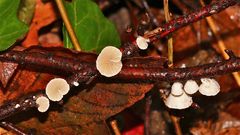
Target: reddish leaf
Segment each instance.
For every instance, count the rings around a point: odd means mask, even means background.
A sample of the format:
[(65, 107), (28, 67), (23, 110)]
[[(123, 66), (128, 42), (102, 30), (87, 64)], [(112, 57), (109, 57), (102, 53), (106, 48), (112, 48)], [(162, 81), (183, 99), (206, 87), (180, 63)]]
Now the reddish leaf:
[(139, 125), (135, 127), (130, 130), (123, 133), (123, 135), (144, 135), (144, 125)]
[[(48, 3), (43, 3), (42, 0), (37, 0), (37, 2), (34, 16), (32, 22), (30, 26), (30, 29), (25, 39), (22, 44), (25, 47), (29, 47), (34, 45), (38, 45), (39, 43), (39, 37), (38, 32), (40, 29), (41, 28), (51, 23), (56, 20), (58, 16), (54, 6), (54, 1), (46, 2)], [(58, 44), (57, 46), (59, 46)]]
[(0, 92), (0, 104), (1, 104), (5, 101), (6, 101), (17, 98), (17, 97), (22, 96), (31, 92), (45, 89), (45, 85), (47, 84), (49, 80), (53, 78), (53, 75), (45, 73), (40, 73), (33, 71), (21, 69), (19, 69), (12, 79), (4, 94), (3, 93), (1, 94)]

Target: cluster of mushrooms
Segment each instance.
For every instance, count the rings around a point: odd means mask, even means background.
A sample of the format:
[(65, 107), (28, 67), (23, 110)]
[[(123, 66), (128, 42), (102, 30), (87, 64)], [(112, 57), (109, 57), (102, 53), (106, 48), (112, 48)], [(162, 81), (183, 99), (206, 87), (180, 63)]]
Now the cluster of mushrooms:
[[(199, 86), (196, 81), (192, 80), (189, 80), (185, 83), (184, 88), (182, 83), (178, 82), (173, 83), (172, 87), (171, 88), (171, 92), (168, 97), (164, 100), (166, 106), (172, 109), (185, 109), (191, 106), (193, 102), (191, 95), (197, 92), (198, 91), (202, 94), (208, 96), (214, 96), (220, 91), (220, 87), (217, 81), (213, 79), (207, 78), (202, 78), (201, 81), (201, 85)], [(117, 75), (121, 70), (123, 65), (121, 60), (122, 58), (122, 52), (117, 48), (113, 46), (106, 46), (101, 52), (98, 56), (96, 62), (96, 67), (100, 74), (106, 77), (111, 77)], [(38, 111), (41, 112), (46, 112), (48, 109), (50, 105), (50, 101), (48, 100), (55, 101), (60, 101), (63, 97), (65, 95), (69, 92), (70, 88), (70, 87), (66, 80), (61, 78), (54, 78), (47, 84), (45, 92), (47, 96), (41, 96), (37, 98), (36, 103), (38, 106)], [(149, 39), (145, 39), (144, 37), (138, 36), (136, 40), (136, 43), (140, 50), (146, 50), (150, 41)], [(74, 82), (74, 85), (76, 86), (80, 85), (76, 82)]]
[(51, 80), (50, 80), (46, 86), (45, 92), (47, 96), (41, 96), (36, 99), (36, 103), (38, 106), (38, 111), (41, 112), (46, 112), (48, 109), (50, 105), (50, 101), (48, 100), (54, 101), (58, 101), (62, 100), (63, 96), (67, 94), (69, 92), (70, 88), (70, 86), (65, 79), (59, 78), (55, 78)]
[(202, 78), (201, 81), (201, 85), (199, 86), (196, 81), (192, 80), (189, 80), (185, 83), (184, 88), (182, 83), (178, 82), (173, 83), (172, 87), (171, 88), (171, 92), (164, 102), (166, 106), (172, 109), (185, 109), (191, 106), (193, 102), (191, 95), (192, 95), (198, 91), (203, 95), (208, 96), (213, 96), (217, 95), (220, 91), (220, 86), (216, 80), (215, 79), (207, 78)]

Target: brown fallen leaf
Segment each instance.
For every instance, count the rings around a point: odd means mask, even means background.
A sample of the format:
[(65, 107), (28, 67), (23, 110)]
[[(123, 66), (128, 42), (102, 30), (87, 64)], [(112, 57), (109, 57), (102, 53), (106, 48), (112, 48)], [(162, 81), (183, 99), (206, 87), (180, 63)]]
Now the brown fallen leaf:
[(18, 64), (9, 62), (0, 62), (0, 79), (3, 87), (5, 88), (7, 86), (8, 82), (16, 69)]
[(240, 123), (239, 119), (237, 119), (229, 114), (225, 112), (221, 112), (219, 115), (218, 120), (214, 122), (209, 120), (209, 121), (204, 122), (202, 121), (198, 122), (198, 124), (197, 126), (192, 128), (190, 131), (193, 135), (239, 135), (240, 133)]
[[(34, 117), (26, 121), (23, 121), (18, 125), (23, 128), (36, 128), (38, 134), (59, 134), (61, 131), (61, 134), (69, 134), (69, 132), (75, 134), (100, 134), (94, 130), (96, 130), (96, 125), (99, 126), (99, 123), (116, 114), (128, 107), (129, 107), (139, 100), (143, 98), (146, 92), (148, 92), (152, 87), (152, 85), (146, 84), (97, 84), (89, 90), (81, 92), (77, 92), (74, 88), (71, 93), (79, 93), (76, 95), (72, 96), (67, 99), (65, 97), (65, 103), (62, 108), (56, 108), (51, 110), (45, 118), (46, 119), (42, 122), (39, 121), (39, 118)], [(44, 114), (37, 116), (44, 117)]]
[(39, 43), (39, 37), (38, 32), (40, 29), (41, 28), (55, 21), (59, 16), (55, 9), (54, 2), (55, 1), (50, 1), (46, 3), (43, 3), (42, 0), (37, 0), (35, 12), (33, 19), (30, 26), (29, 31), (26, 37), (22, 43), (23, 46), (25, 47), (29, 47), (34, 45), (38, 45)]
[[(7, 86), (8, 82), (11, 78), (15, 72), (16, 68), (17, 70), (18, 64), (10, 62), (2, 62), (1, 60), (0, 65), (0, 80), (3, 87), (4, 89)], [(18, 51), (23, 51), (25, 48), (17, 46), (12, 49)]]
[[(240, 34), (239, 36), (240, 29), (239, 20), (235, 20), (238, 19), (235, 17), (240, 16), (240, 6), (238, 5), (235, 6), (231, 7), (222, 12), (218, 14), (213, 16), (215, 22), (218, 29), (218, 31), (221, 36), (221, 37), (225, 44), (227, 49), (233, 50), (233, 52), (237, 55), (235, 56), (240, 56), (240, 50), (239, 46), (240, 42)], [(216, 42), (213, 42), (213, 44), (217, 51), (219, 51), (218, 47)]]
[(3, 135), (15, 135), (15, 134), (7, 130), (5, 130), (5, 129), (0, 127), (0, 134)]

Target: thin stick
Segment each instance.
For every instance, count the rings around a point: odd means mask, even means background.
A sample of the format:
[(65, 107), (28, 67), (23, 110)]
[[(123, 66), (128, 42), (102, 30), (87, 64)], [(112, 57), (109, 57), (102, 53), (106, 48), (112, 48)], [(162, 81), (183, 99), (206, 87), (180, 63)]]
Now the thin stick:
[[(210, 27), (213, 33), (213, 34), (217, 40), (218, 46), (224, 59), (229, 59), (229, 55), (224, 51), (227, 49), (224, 43), (224, 42), (220, 36), (217, 30), (216, 24), (211, 16), (210, 17), (206, 17), (206, 20)], [(232, 74), (234, 78), (238, 85), (239, 87), (240, 85), (240, 77), (238, 72), (233, 72)], [(204, 6), (205, 6), (205, 4), (203, 0), (200, 0), (201, 5)]]
[(115, 135), (121, 135), (121, 133), (118, 127), (117, 121), (115, 120), (111, 120), (113, 121), (110, 121), (111, 128), (112, 128)]
[(173, 122), (175, 129), (177, 135), (182, 135), (181, 126), (180, 128), (179, 122), (179, 118), (171, 114), (170, 115), (171, 119)]
[(60, 12), (61, 16), (63, 20), (69, 35), (74, 46), (75, 50), (80, 51), (81, 51), (80, 45), (76, 35), (73, 29), (68, 17), (64, 6), (62, 0), (55, 0), (56, 3)]
[[(171, 33), (168, 38), (168, 42), (167, 40), (168, 46), (168, 59), (169, 61), (168, 66), (171, 68), (173, 68), (173, 39)], [(179, 122), (179, 118), (175, 116), (172, 114), (170, 114), (171, 119), (174, 125), (175, 131), (177, 135), (182, 135), (181, 127), (180, 126)], [(164, 11), (166, 23), (167, 21), (168, 23), (171, 19), (169, 11), (169, 6), (168, 2), (169, 4), (168, 0), (164, 0)]]
[(219, 0), (212, 4), (206, 6), (189, 14), (185, 15), (170, 21), (164, 25), (144, 34), (144, 38), (148, 38), (152, 41), (155, 41), (164, 37), (185, 26), (189, 24), (200, 20), (208, 16), (218, 13), (222, 11), (228, 7), (232, 6), (240, 2), (238, 1), (240, 0)]
[(17, 134), (18, 135), (30, 135), (24, 132), (20, 129), (11, 123), (3, 121), (0, 123), (0, 126), (4, 128)]
[(150, 113), (151, 109), (152, 99), (151, 95), (149, 95), (146, 97), (145, 110), (145, 117), (144, 126), (145, 130), (144, 128), (145, 135), (150, 135), (150, 127), (151, 129), (150, 124)]
[(154, 25), (158, 27), (159, 25), (159, 23), (157, 19), (153, 14), (146, 0), (141, 0), (143, 6), (147, 12), (150, 17), (152, 22), (153, 22)]
[[(169, 35), (167, 43), (168, 43), (168, 59), (169, 61), (168, 66), (171, 67), (173, 66), (173, 39), (171, 35)], [(164, 11), (166, 23), (167, 21), (168, 23), (171, 19), (170, 15), (169, 10), (168, 0), (164, 0)]]

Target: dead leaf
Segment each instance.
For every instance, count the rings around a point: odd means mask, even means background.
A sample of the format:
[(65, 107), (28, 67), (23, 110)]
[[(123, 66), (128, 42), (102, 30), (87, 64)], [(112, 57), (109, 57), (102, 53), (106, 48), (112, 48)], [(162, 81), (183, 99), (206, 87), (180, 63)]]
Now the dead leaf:
[(3, 135), (17, 135), (13, 133), (9, 131), (8, 131), (3, 128), (0, 127), (0, 134)]
[(218, 120), (214, 122), (209, 120), (209, 121), (204, 122), (202, 121), (198, 122), (198, 125), (190, 130), (193, 135), (239, 135), (240, 131), (240, 121), (234, 117), (225, 112), (221, 112), (219, 115), (219, 116)]
[[(0, 65), (0, 80), (2, 84), (3, 88), (5, 88), (7, 86), (8, 82), (11, 78), (18, 66), (18, 64), (10, 62), (2, 62), (1, 60)], [(22, 51), (26, 48), (19, 47), (17, 46), (12, 49), (18, 51)]]
[[(78, 94), (69, 98), (64, 105), (62, 109), (54, 110), (56, 111), (51, 110), (43, 123), (36, 118), (32, 118), (29, 120), (21, 122), (19, 125), (26, 128), (35, 128), (38, 130), (38, 134), (58, 134), (59, 129), (62, 134), (69, 134), (69, 131), (73, 131), (70, 133), (79, 134), (93, 134), (94, 131), (98, 134), (95, 130), (95, 125), (120, 112), (126, 108), (129, 107), (139, 100), (143, 98), (146, 92), (148, 92), (152, 87), (152, 85), (144, 84), (96, 84), (92, 89), (78, 93)], [(72, 90), (74, 94), (77, 90)], [(60, 130), (64, 128), (66, 130)]]
[(16, 69), (18, 64), (9, 62), (0, 62), (0, 79), (4, 88), (5, 88), (8, 83), (9, 80), (14, 73), (14, 72)]
[(41, 28), (55, 21), (59, 16), (55, 9), (54, 2), (55, 1), (46, 2), (48, 3), (43, 3), (42, 0), (37, 0), (37, 2), (34, 16), (32, 22), (30, 26), (29, 31), (25, 39), (22, 43), (23, 46), (25, 47), (29, 47), (34, 45), (38, 45), (39, 43), (39, 37), (38, 32), (40, 29)]

